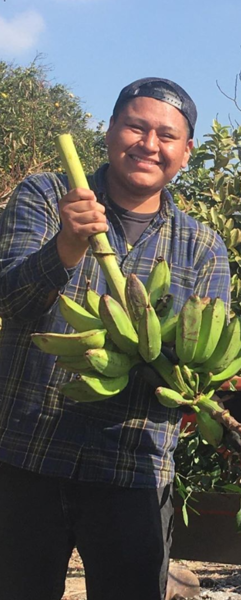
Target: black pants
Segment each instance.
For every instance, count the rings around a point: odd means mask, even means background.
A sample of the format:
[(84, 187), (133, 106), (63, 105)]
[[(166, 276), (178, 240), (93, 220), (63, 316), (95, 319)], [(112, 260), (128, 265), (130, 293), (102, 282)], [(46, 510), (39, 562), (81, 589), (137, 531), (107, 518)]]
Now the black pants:
[(111, 486), (76, 483), (38, 475), (6, 465), (1, 464), (0, 469), (0, 596), (2, 600), (60, 600), (64, 592), (65, 578), (69, 560), (73, 549), (76, 546), (84, 562), (88, 600), (164, 600), (170, 548), (173, 514), (173, 504), (170, 486), (158, 490), (150, 489), (128, 489)]

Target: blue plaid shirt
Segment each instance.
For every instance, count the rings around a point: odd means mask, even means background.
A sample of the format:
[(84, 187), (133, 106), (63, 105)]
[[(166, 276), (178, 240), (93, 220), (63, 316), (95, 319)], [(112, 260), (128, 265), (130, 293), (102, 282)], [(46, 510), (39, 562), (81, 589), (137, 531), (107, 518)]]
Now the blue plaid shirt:
[[(177, 410), (169, 410), (159, 404), (149, 384), (143, 380), (139, 372), (134, 370), (127, 388), (119, 395), (102, 402), (80, 404), (64, 397), (58, 390), (60, 384), (68, 380), (69, 374), (55, 365), (55, 357), (40, 351), (31, 341), (31, 332), (73, 332), (60, 315), (57, 299), (49, 311), (45, 310), (48, 294), (55, 288), (83, 304), (86, 278), (91, 280), (91, 286), (101, 294), (108, 291), (99, 265), (89, 249), (77, 267), (67, 271), (60, 262), (56, 247), (56, 237), (61, 227), (58, 206), (59, 199), (69, 190), (66, 175), (45, 173), (28, 177), (14, 192), (0, 219), (0, 313), (3, 323), (0, 339), (0, 459), (13, 465), (48, 475), (129, 487), (154, 487), (172, 481), (174, 473), (173, 453), (178, 441), (181, 413)], [(105, 188), (105, 165), (89, 180), (100, 201), (105, 203), (109, 225), (108, 238), (125, 275), (134, 271), (144, 283), (159, 256), (165, 257), (171, 267), (171, 290), (175, 298), (175, 310), (179, 311), (187, 297), (194, 292), (202, 296), (221, 297), (229, 306), (229, 267), (225, 245), (216, 233), (177, 209), (170, 195), (165, 189), (162, 193), (162, 208), (130, 251), (128, 247), (120, 220), (108, 204)]]

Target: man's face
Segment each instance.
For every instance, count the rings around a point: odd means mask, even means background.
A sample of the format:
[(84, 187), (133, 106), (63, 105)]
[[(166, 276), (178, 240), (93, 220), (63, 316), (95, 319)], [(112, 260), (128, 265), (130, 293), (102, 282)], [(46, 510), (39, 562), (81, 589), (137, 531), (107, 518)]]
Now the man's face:
[(109, 169), (112, 178), (120, 185), (136, 195), (154, 194), (161, 190), (166, 184), (172, 180), (179, 170), (187, 165), (194, 141), (188, 139), (188, 128), (186, 119), (179, 110), (167, 103), (149, 97), (137, 97), (124, 105), (116, 119), (111, 118), (110, 124), (106, 136), (110, 165)]

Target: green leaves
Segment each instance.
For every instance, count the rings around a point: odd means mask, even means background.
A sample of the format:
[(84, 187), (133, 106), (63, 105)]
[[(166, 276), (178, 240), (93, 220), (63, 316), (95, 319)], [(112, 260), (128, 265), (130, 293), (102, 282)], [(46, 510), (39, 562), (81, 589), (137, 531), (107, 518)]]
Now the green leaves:
[(241, 274), (240, 266), (241, 262), (241, 212), (240, 208), (241, 196), (241, 164), (240, 160), (241, 150), (241, 126), (234, 129), (230, 126), (223, 126), (215, 119), (212, 125), (211, 132), (204, 136), (205, 142), (193, 149), (187, 169), (179, 174), (174, 184), (169, 186), (180, 209), (206, 224), (217, 232), (222, 238), (227, 248), (230, 264), (231, 276), (237, 275), (232, 287), (232, 311), (241, 314), (240, 284)]
[(240, 508), (236, 515), (236, 522), (237, 532), (240, 533), (241, 533), (241, 508)]
[(0, 200), (7, 197), (15, 186), (27, 175), (36, 171), (51, 170), (62, 171), (61, 165), (55, 149), (54, 139), (57, 134), (71, 131), (76, 144), (76, 148), (86, 172), (90, 172), (96, 169), (106, 158), (106, 152), (104, 141), (103, 123), (99, 123), (94, 130), (91, 126), (91, 115), (83, 110), (80, 99), (69, 91), (64, 85), (47, 80), (50, 68), (44, 66), (40, 55), (26, 68), (13, 66), (0, 61), (0, 191)]
[[(241, 469), (240, 456), (230, 453), (228, 461), (224, 455), (216, 451), (208, 444), (204, 444), (201, 440), (197, 431), (188, 434), (181, 432), (178, 445), (174, 455), (176, 472), (175, 479), (175, 489), (183, 500), (182, 511), (183, 519), (186, 526), (188, 526), (189, 517), (188, 513), (190, 510), (198, 514), (198, 503), (197, 510), (192, 506), (193, 502), (198, 502), (198, 492), (218, 492), (239, 494), (241, 499), (241, 485), (237, 482), (241, 481)], [(241, 507), (236, 516), (236, 521), (237, 531), (241, 533)]]

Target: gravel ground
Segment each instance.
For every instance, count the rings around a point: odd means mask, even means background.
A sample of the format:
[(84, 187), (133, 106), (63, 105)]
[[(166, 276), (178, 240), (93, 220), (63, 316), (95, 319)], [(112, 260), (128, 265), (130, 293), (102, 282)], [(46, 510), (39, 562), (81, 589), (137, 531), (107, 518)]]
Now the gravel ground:
[(200, 594), (197, 598), (197, 600), (201, 599), (212, 600), (241, 600), (241, 565), (237, 565), (225, 564), (188, 561), (181, 561), (184, 565), (195, 573), (199, 579), (201, 590)]
[(67, 574), (65, 593), (62, 600), (86, 600), (85, 582), (84, 571), (82, 563), (76, 550), (75, 549), (70, 560), (69, 566)]
[[(194, 572), (199, 578), (201, 589), (200, 595), (193, 600), (241, 600), (241, 565), (237, 565), (213, 563), (206, 563), (194, 561), (184, 561), (178, 561)], [(85, 582), (83, 566), (77, 552), (74, 551), (70, 561), (69, 566), (66, 583), (66, 589), (62, 600), (86, 600)]]

